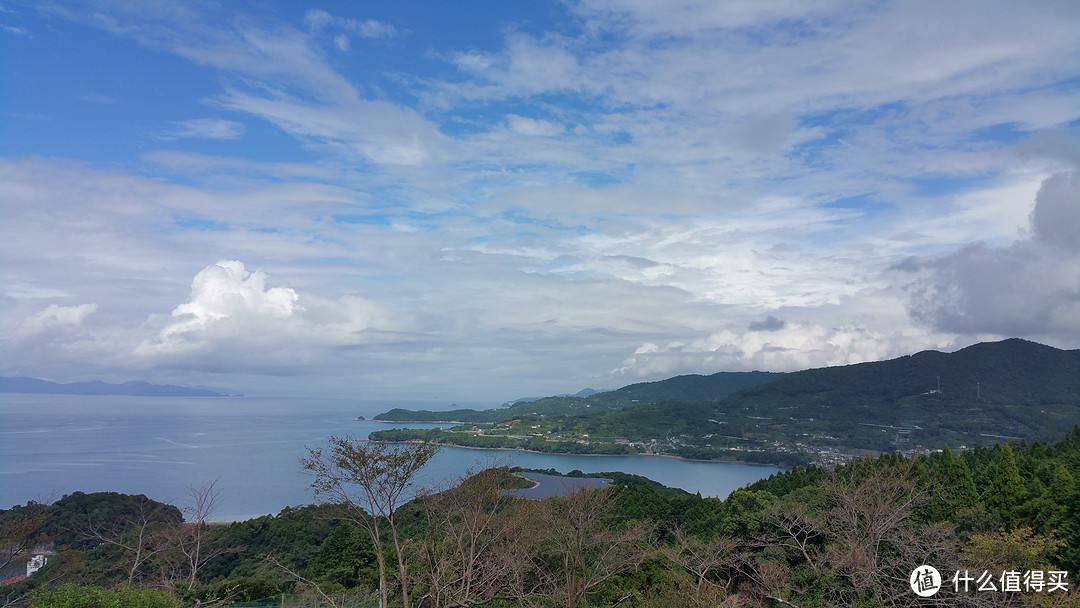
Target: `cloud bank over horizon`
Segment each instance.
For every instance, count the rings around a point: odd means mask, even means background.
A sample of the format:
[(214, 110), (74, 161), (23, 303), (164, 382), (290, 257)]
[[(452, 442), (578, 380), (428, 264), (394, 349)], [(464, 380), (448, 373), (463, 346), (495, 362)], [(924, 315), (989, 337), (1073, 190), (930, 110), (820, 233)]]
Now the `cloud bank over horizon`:
[(680, 374), (752, 370), (784, 371), (885, 359), (928, 349), (953, 350), (979, 341), (1021, 337), (1063, 348), (1080, 348), (1080, 9), (1068, 3), (745, 2), (594, 0), (457, 8), (434, 2), (408, 11), (393, 3), (144, 3), (96, 1), (9, 5), (0, 15), (5, 92), (0, 98), (0, 277), (0, 373), (67, 381), (96, 379), (213, 386), (232, 392), (499, 402), (514, 397), (613, 387)]

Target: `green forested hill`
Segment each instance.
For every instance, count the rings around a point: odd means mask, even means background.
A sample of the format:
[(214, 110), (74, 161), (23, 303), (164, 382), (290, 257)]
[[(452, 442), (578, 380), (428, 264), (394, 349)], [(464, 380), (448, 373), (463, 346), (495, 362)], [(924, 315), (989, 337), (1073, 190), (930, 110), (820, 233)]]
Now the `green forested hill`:
[(668, 400), (674, 400), (691, 402), (713, 400), (740, 390), (772, 381), (784, 374), (756, 371), (752, 372), (721, 372), (710, 375), (683, 375), (655, 382), (636, 383), (611, 391), (596, 393), (587, 397), (567, 396), (556, 396), (515, 403), (511, 407), (489, 410), (459, 409), (446, 411), (408, 410), (397, 408), (376, 416), (374, 420), (393, 421), (422, 421), (499, 422), (524, 416), (578, 414), (624, 409), (638, 405)]
[(654, 403), (662, 401), (710, 401), (748, 388), (773, 382), (786, 374), (771, 372), (754, 371), (752, 372), (721, 372), (708, 375), (683, 375), (656, 382), (648, 382), (632, 384), (616, 390), (597, 394), (592, 397), (595, 403), (603, 403), (609, 400), (614, 401), (627, 400), (642, 403)]
[(743, 391), (739, 397), (781, 399), (798, 396), (831, 399), (835, 401), (893, 403), (906, 398), (940, 390), (941, 398), (956, 402), (1036, 405), (1050, 403), (1080, 403), (1080, 351), (1066, 351), (1020, 339), (1009, 339), (1000, 342), (976, 344), (953, 353), (928, 351), (887, 361), (814, 369), (787, 374), (768, 384)]
[(950, 354), (930, 351), (887, 361), (805, 371), (789, 374), (767, 385), (751, 388), (722, 400), (720, 410), (729, 416), (752, 413), (775, 427), (822, 433), (844, 440), (857, 440), (853, 447), (886, 448), (900, 442), (932, 446), (984, 443), (989, 439), (1030, 439), (1051, 440), (1062, 436), (1080, 420), (1080, 351), (1066, 351), (1023, 340), (1012, 339), (994, 343), (981, 343)]
[(770, 375), (758, 373), (752, 378), (766, 381), (723, 396), (709, 392), (711, 376), (684, 376), (595, 395), (588, 399), (551, 398), (503, 409), (495, 427), (476, 431), (471, 435), (450, 431), (374, 433), (373, 438), (395, 440), (412, 438), (464, 445), (513, 447), (547, 451), (594, 453), (654, 452), (697, 458), (735, 458), (759, 461), (764, 453), (777, 453), (765, 461), (787, 462), (791, 453), (817, 453), (830, 448), (887, 450), (983, 444), (1012, 439), (1051, 440), (1061, 437), (1080, 420), (1080, 351), (1066, 351), (1023, 340), (1011, 339), (999, 342), (978, 344), (953, 353), (929, 351), (885, 361)]
[(1080, 420), (1080, 351), (1066, 351), (1022, 340), (1014, 339), (978, 344), (950, 354), (928, 351), (887, 361), (808, 370), (783, 375), (776, 380), (726, 396), (715, 403), (660, 403), (575, 421), (575, 431), (595, 436), (605, 428), (619, 429), (620, 435), (643, 440), (669, 430), (683, 436), (683, 443), (699, 446), (737, 447), (740, 441), (778, 441), (808, 445), (888, 450), (923, 445), (936, 448), (1019, 439), (1052, 440), (1062, 436)]

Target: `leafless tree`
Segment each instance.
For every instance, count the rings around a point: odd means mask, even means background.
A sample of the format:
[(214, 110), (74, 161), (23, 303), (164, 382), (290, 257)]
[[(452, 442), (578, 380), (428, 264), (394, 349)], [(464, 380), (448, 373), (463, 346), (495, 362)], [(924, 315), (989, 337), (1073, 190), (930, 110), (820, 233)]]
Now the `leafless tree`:
[(423, 501), (428, 524), (426, 537), (411, 548), (421, 567), (417, 579), (426, 589), (418, 603), (435, 608), (450, 608), (479, 605), (492, 601), (504, 588), (506, 575), (515, 561), (508, 556), (507, 545), (517, 540), (508, 532), (514, 528), (513, 522), (503, 511), (508, 501), (514, 500), (505, 493), (510, 486), (511, 475), (506, 467), (492, 466), (478, 473), (468, 473), (446, 490), (424, 496)]
[(185, 520), (161, 528), (152, 541), (153, 549), (157, 553), (155, 561), (158, 570), (159, 582), (162, 587), (172, 589), (179, 583), (192, 590), (196, 587), (200, 570), (209, 562), (220, 555), (238, 550), (237, 547), (228, 546), (213, 538), (210, 522), (221, 493), (216, 481), (189, 489), (189, 503), (181, 508)]
[(648, 522), (630, 522), (616, 527), (609, 519), (616, 500), (617, 488), (593, 489), (583, 488), (569, 494), (540, 501), (530, 514), (535, 534), (523, 538), (524, 543), (535, 547), (533, 565), (538, 580), (532, 593), (519, 598), (531, 604), (534, 598), (570, 608), (586, 605), (587, 597), (605, 582), (617, 575), (631, 571), (645, 559), (651, 549), (647, 542), (654, 524)]
[(886, 606), (929, 605), (977, 605), (980, 598), (941, 594), (932, 598), (920, 598), (911, 592), (909, 578), (912, 568), (921, 564), (936, 564), (945, 569), (958, 565), (958, 543), (951, 527), (944, 525), (924, 526), (913, 518), (916, 509), (926, 501), (934, 487), (913, 461), (861, 460), (837, 472), (821, 484), (825, 492), (822, 502), (811, 507), (794, 500), (782, 500), (765, 509), (758, 517), (764, 530), (743, 554), (742, 575), (748, 581), (742, 591), (794, 608), (806, 590), (797, 588), (793, 575), (796, 568), (805, 568), (816, 578), (828, 577), (835, 581), (824, 592), (824, 601), (838, 605), (872, 604)]
[(172, 519), (166, 505), (144, 498), (136, 501), (133, 512), (129, 516), (105, 521), (95, 519), (91, 513), (87, 513), (87, 520), (76, 528), (82, 535), (100, 542), (118, 547), (128, 554), (129, 560), (125, 568), (128, 575), (128, 586), (134, 586), (144, 564), (165, 547), (159, 540), (164, 527), (181, 525), (179, 521)]
[(858, 594), (866, 594), (889, 606), (898, 599), (909, 600), (908, 575), (910, 571), (897, 562), (904, 545), (912, 540), (911, 516), (914, 510), (929, 497), (929, 485), (926, 478), (916, 472), (913, 459), (899, 463), (866, 460), (847, 467), (822, 483), (834, 506), (828, 513), (826, 530), (831, 539), (826, 557)]
[(415, 475), (441, 448), (437, 446), (417, 443), (391, 444), (356, 440), (350, 437), (339, 438), (331, 435), (327, 453), (320, 448), (308, 448), (309, 457), (301, 460), (301, 467), (315, 478), (311, 484), (317, 500), (324, 503), (344, 506), (343, 517), (366, 531), (374, 544), (380, 579), (380, 601), (382, 606), (387, 606), (387, 567), (385, 561), (383, 530), (384, 521), (397, 557), (398, 575), (402, 594), (403, 608), (409, 608), (409, 593), (403, 540), (399, 535), (395, 512), (400, 505), (413, 498)]
[(664, 555), (673, 562), (695, 577), (696, 581), (696, 591), (700, 592), (711, 586), (719, 586), (709, 580), (710, 573), (731, 569), (738, 564), (738, 542), (732, 537), (720, 536), (707, 540), (703, 540), (677, 527), (673, 530), (676, 541), (676, 545), (665, 548)]

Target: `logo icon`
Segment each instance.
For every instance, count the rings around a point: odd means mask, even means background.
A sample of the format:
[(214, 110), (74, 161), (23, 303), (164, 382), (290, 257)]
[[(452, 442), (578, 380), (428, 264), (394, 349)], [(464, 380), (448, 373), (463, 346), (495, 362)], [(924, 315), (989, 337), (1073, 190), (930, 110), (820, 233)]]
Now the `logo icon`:
[(930, 597), (936, 594), (940, 588), (942, 580), (940, 574), (937, 569), (929, 565), (920, 565), (911, 574), (909, 580), (912, 591), (920, 597)]

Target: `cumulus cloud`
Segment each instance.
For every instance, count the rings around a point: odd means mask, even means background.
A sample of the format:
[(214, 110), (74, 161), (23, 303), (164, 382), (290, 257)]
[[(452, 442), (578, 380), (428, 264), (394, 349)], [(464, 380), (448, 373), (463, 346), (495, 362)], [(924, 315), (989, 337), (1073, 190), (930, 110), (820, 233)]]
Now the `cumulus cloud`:
[(241, 261), (223, 260), (200, 271), (192, 281), (190, 300), (176, 307), (171, 314), (173, 319), (159, 334), (156, 340), (143, 342), (138, 349), (140, 353), (181, 351), (204, 346), (205, 340), (215, 332), (224, 330), (231, 334), (238, 329), (245, 331), (256, 331), (261, 325), (263, 332), (278, 327), (302, 310), (297, 304), (299, 297), (295, 291), (286, 287), (266, 288), (266, 273), (248, 271)]
[(52, 304), (26, 318), (15, 332), (16, 339), (24, 339), (36, 336), (45, 332), (56, 329), (71, 331), (80, 327), (86, 318), (97, 310), (97, 305), (92, 303), (70, 306), (63, 306)]
[(150, 324), (161, 326), (153, 338), (145, 339), (135, 348), (135, 354), (147, 363), (168, 363), (172, 365), (192, 365), (208, 369), (217, 366), (241, 367), (257, 373), (275, 373), (289, 366), (321, 365), (331, 367), (342, 364), (336, 352), (339, 348), (354, 348), (374, 341), (373, 334), (398, 331), (402, 327), (382, 306), (364, 298), (348, 295), (332, 300), (302, 294), (288, 286), (268, 286), (268, 274), (250, 270), (239, 260), (223, 260), (200, 271), (192, 280), (189, 299), (175, 308), (167, 319), (150, 318)]
[[(941, 330), (973, 335), (990, 334), (1005, 336), (1025, 335), (1043, 338), (1053, 342), (1063, 339), (1070, 341), (1080, 336), (1080, 165), (1074, 165), (1071, 171), (1055, 173), (1042, 181), (1029, 217), (1030, 225), (1027, 236), (1005, 247), (993, 247), (983, 243), (970, 244), (948, 255), (932, 259), (908, 259), (895, 267), (895, 272), (911, 276), (909, 309), (913, 318)], [(1047, 152), (1057, 161), (1074, 161), (1078, 157), (1075, 145), (1063, 147), (1060, 138), (1054, 138)]]
[(911, 296), (909, 305), (912, 317), (939, 330), (970, 335), (1026, 336), (1063, 338), (1080, 333), (1080, 256), (1065, 255), (1038, 242), (1024, 241), (1005, 248), (996, 248), (981, 244), (973, 244), (945, 257), (922, 262), (917, 278), (909, 288)]
[(1075, 253), (1080, 253), (1080, 170), (1068, 173), (1060, 173), (1044, 180), (1036, 198), (1036, 203), (1031, 214), (1031, 224), (1036, 238), (1052, 246), (1060, 247)]

